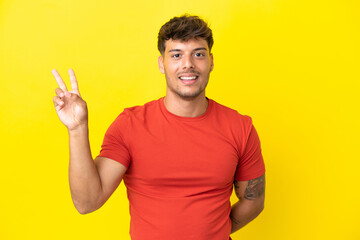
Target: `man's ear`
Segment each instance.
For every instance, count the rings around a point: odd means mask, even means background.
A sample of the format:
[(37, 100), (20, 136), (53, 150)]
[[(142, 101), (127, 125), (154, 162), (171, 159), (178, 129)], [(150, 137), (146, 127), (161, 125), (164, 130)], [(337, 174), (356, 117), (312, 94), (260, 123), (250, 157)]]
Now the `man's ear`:
[(211, 64), (210, 71), (212, 71), (214, 67), (213, 55), (211, 52), (210, 56), (211, 60)]
[(165, 72), (163, 60), (163, 58), (164, 57), (160, 56), (158, 58), (158, 64), (160, 72), (164, 74)]

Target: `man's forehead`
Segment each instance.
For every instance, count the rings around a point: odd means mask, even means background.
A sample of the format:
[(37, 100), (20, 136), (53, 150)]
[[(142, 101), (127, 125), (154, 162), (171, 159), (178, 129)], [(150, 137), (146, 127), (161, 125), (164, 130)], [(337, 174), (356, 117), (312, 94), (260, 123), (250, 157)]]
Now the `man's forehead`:
[(207, 50), (208, 50), (208, 45), (206, 40), (201, 38), (195, 38), (193, 39), (186, 40), (176, 39), (177, 40), (172, 39), (166, 40), (165, 45), (165, 52), (167, 52), (173, 49), (184, 50), (191, 50), (195, 49), (204, 48)]

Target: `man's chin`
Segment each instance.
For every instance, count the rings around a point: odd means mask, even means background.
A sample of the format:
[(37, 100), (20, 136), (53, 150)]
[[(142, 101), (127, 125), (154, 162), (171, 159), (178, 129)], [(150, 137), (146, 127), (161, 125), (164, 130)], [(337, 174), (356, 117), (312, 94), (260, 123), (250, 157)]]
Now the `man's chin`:
[(200, 96), (202, 92), (200, 91), (196, 92), (188, 92), (186, 93), (176, 92), (176, 95), (180, 97), (182, 99), (187, 101), (191, 101), (199, 97), (200, 97)]

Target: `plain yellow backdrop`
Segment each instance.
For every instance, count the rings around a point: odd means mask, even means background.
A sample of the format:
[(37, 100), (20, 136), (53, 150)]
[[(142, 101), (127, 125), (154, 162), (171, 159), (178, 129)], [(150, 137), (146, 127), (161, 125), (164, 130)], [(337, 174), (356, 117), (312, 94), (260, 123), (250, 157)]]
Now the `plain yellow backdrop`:
[(326, 239), (360, 240), (359, 219), (359, 146), (360, 14), (360, 2), (355, 0), (319, 1), (301, 0), (184, 0), (180, 1), (160, 0), (151, 1), (39, 0), (0, 0), (0, 117), (1, 142), (0, 207), (0, 239), (129, 239), (129, 217), (126, 193), (123, 183), (104, 206), (96, 212), (86, 215), (78, 214), (72, 204), (68, 183), (68, 140), (67, 131), (57, 118), (52, 101), (57, 85), (50, 72), (56, 67), (68, 85), (67, 68), (73, 68), (78, 78), (80, 90), (89, 107), (90, 139), (93, 156), (97, 156), (106, 129), (123, 108), (141, 104), (163, 96), (165, 92), (165, 81), (157, 66), (157, 34), (160, 26), (172, 17), (187, 13), (200, 15), (210, 23), (215, 41), (213, 50), (215, 66), (207, 91), (207, 96), (252, 117), (260, 136), (267, 172), (266, 204), (264, 212), (254, 221), (233, 235), (233, 239), (307, 240)]

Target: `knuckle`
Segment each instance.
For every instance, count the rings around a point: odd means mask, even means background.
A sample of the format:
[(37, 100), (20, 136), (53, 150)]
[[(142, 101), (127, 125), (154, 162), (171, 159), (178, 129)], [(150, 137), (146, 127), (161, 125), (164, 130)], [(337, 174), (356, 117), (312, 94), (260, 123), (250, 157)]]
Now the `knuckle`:
[(87, 103), (85, 101), (81, 101), (81, 106), (85, 108), (87, 108)]
[(59, 88), (57, 88), (56, 87), (55, 92), (57, 95), (61, 93), (63, 91)]

